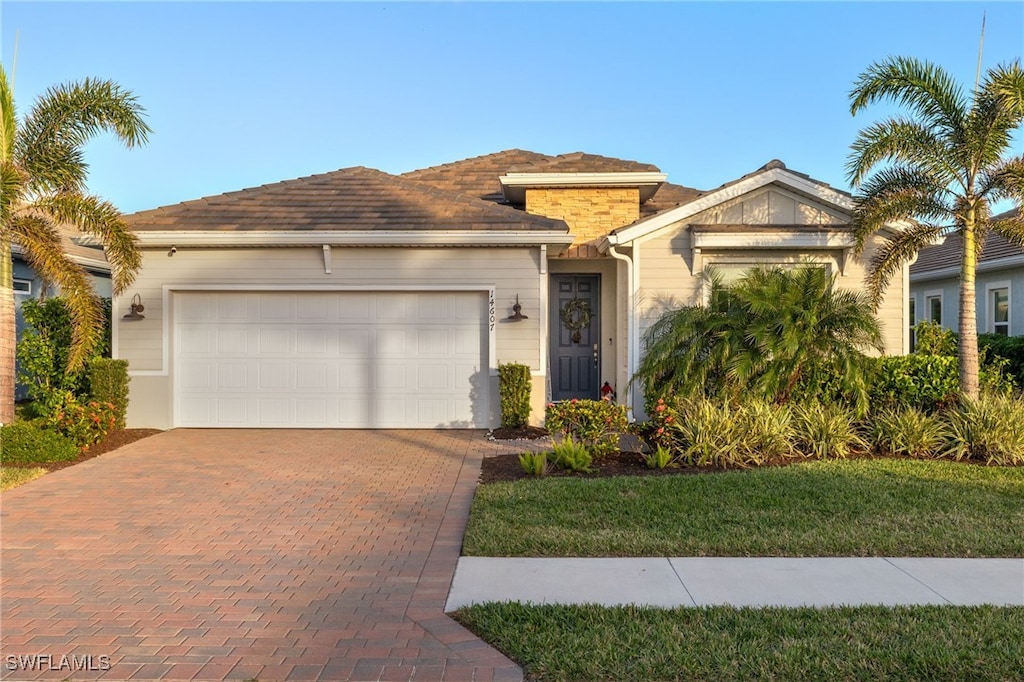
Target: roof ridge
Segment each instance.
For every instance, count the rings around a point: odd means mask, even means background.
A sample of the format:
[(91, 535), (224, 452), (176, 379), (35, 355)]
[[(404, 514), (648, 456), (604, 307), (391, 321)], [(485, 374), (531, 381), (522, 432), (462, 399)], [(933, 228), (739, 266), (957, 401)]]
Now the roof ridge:
[(551, 159), (550, 155), (518, 148), (510, 148), (504, 150), (457, 160), (404, 172), (398, 175), (403, 177), (410, 176), (421, 173), (436, 172), (442, 170), (451, 168), (473, 162), (496, 158), (504, 155), (521, 154), (530, 154), (545, 157)]

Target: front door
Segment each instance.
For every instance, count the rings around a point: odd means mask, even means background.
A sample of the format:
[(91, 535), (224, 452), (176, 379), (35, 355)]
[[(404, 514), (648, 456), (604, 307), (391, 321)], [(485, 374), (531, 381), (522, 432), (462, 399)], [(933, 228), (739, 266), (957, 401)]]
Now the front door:
[(552, 401), (572, 399), (599, 399), (599, 358), (600, 325), (599, 314), (599, 288), (600, 280), (598, 275), (553, 275), (551, 281), (550, 341), (551, 345)]

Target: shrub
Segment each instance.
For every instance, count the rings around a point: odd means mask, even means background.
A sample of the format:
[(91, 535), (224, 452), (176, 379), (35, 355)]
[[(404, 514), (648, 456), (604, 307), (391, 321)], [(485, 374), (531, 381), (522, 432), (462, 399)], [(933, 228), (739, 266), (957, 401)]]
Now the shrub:
[(534, 453), (526, 452), (519, 455), (519, 462), (524, 472), (532, 476), (543, 476), (548, 473), (549, 467), (546, 453)]
[(751, 464), (761, 464), (770, 460), (794, 455), (793, 441), (795, 434), (792, 410), (788, 405), (775, 405), (762, 401), (753, 401), (742, 406), (738, 413), (737, 436), (741, 455), (745, 462)]
[(644, 460), (647, 467), (651, 469), (664, 469), (673, 464), (675, 457), (671, 450), (663, 446), (658, 445), (655, 450), (644, 456)]
[(849, 409), (838, 405), (811, 402), (798, 405), (794, 411), (797, 448), (804, 456), (821, 459), (830, 458), (845, 458), (867, 445), (857, 432), (855, 425), (855, 414)]
[(588, 473), (593, 470), (591, 466), (593, 462), (592, 454), (584, 444), (576, 443), (571, 435), (553, 446), (553, 454), (557, 465), (571, 471)]
[(674, 438), (680, 448), (680, 460), (698, 466), (710, 466), (723, 468), (745, 464), (741, 457), (741, 443), (738, 433), (738, 420), (728, 405), (707, 400), (695, 400), (681, 404), (678, 417), (674, 418), (670, 415), (667, 430), (675, 433)]
[(524, 426), (528, 423), (530, 413), (531, 381), (530, 368), (526, 365), (513, 363), (499, 364), (498, 370), (501, 413), (501, 425), (506, 428), (516, 428)]
[(914, 327), (916, 342), (915, 347), (912, 352), (919, 355), (957, 356), (958, 351), (958, 335), (951, 330), (944, 328), (937, 323), (930, 321), (921, 321)]
[(545, 425), (551, 431), (557, 431), (567, 437), (571, 437), (588, 447), (595, 457), (617, 451), (619, 435), (627, 430), (628, 424), (625, 406), (616, 404), (609, 400), (572, 400), (548, 404)]
[(74, 460), (79, 452), (74, 442), (54, 430), (48, 429), (35, 422), (16, 421), (0, 427), (0, 461), (3, 465), (26, 464), (38, 464)]
[(943, 423), (939, 418), (913, 408), (897, 409), (886, 408), (873, 415), (869, 429), (871, 442), (877, 451), (882, 453), (918, 457), (937, 455), (944, 440), (945, 428)]
[(945, 416), (947, 422), (946, 439), (941, 454), (959, 461), (966, 459), (983, 461), (988, 464), (1005, 465), (1024, 465), (1024, 399), (999, 396), (986, 396), (977, 401), (967, 400), (959, 409), (951, 411)]
[(955, 405), (959, 398), (959, 380), (957, 358), (949, 356), (922, 354), (901, 355), (878, 358), (878, 366), (871, 392), (871, 400), (873, 405), (895, 409), (918, 409), (930, 413)]
[(128, 373), (128, 362), (124, 360), (117, 360), (106, 358), (95, 358), (89, 362), (88, 368), (89, 390), (92, 400), (101, 403), (109, 403), (114, 406), (116, 423), (114, 428), (119, 429), (125, 428), (125, 420), (128, 403), (129, 380)]
[(1006, 360), (1005, 368), (1007, 373), (1015, 379), (1015, 383), (1019, 386), (1024, 386), (1024, 336), (1008, 337), (992, 334), (979, 334), (979, 350), (984, 351), (987, 357), (993, 360), (1001, 358)]
[(101, 442), (117, 425), (116, 408), (112, 403), (93, 401), (82, 404), (69, 390), (58, 394), (52, 404), (47, 405), (47, 411), (42, 420), (46, 424), (75, 443), (82, 450), (87, 449), (90, 445)]

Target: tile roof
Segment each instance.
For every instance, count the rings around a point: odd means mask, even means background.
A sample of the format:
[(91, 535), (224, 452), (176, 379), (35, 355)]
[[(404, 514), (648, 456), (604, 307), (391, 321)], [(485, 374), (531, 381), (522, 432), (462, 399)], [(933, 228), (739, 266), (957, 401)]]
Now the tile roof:
[[(942, 244), (927, 247), (921, 250), (915, 263), (910, 266), (910, 272), (911, 276), (938, 270), (958, 267), (961, 262), (961, 256), (963, 251), (962, 238), (957, 232), (949, 235)], [(982, 254), (978, 264), (990, 262), (1007, 257), (1024, 255), (1024, 248), (1013, 244), (998, 234), (988, 232), (984, 239)], [(996, 215), (994, 219), (1006, 218), (1017, 214), (1015, 209)]]
[(360, 230), (383, 229), (406, 230), (532, 230), (568, 232), (564, 222), (522, 212), (458, 193), (364, 167), (354, 167), (204, 198), (136, 213), (125, 217), (130, 226), (136, 231), (181, 229), (198, 230)]
[[(78, 238), (86, 236), (73, 225), (67, 224), (59, 224), (57, 228), (60, 234), (63, 251), (72, 261), (84, 266), (91, 271), (110, 272), (110, 267), (107, 262), (105, 253), (102, 246), (89, 246), (78, 243)], [(12, 244), (13, 252), (20, 257), (25, 251), (17, 244)]]
[(505, 172), (526, 173), (592, 173), (661, 172), (655, 165), (579, 152), (574, 152), (540, 160), (532, 160), (516, 164), (507, 168)]
[(403, 173), (400, 177), (424, 183), (440, 189), (453, 191), (500, 204), (504, 202), (499, 179), (512, 166), (547, 162), (556, 158), (534, 152), (517, 149), (503, 151)]

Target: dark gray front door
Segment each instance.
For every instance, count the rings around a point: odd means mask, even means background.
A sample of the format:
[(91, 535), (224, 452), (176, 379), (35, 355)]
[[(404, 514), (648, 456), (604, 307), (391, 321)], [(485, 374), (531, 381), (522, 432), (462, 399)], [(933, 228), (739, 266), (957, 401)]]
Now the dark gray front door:
[(599, 303), (599, 275), (554, 275), (551, 280), (551, 299), (550, 323), (552, 390), (552, 400), (581, 399), (599, 399), (599, 363), (598, 346), (600, 338)]

